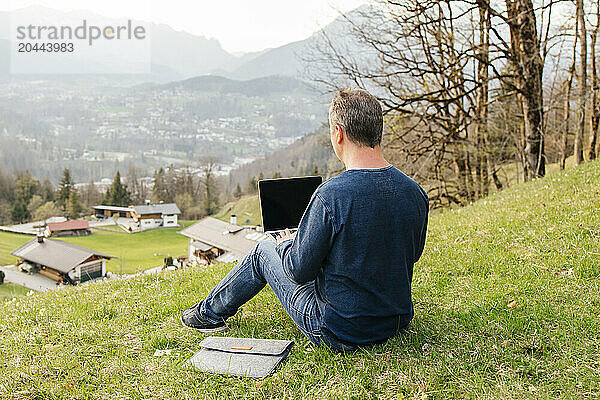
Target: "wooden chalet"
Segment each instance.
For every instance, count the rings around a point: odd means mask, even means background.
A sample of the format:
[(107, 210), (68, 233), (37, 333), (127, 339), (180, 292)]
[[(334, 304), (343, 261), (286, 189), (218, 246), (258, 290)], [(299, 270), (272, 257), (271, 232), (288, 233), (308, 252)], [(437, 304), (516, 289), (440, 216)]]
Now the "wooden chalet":
[(132, 217), (139, 225), (142, 230), (160, 226), (166, 227), (171, 226), (178, 226), (178, 216), (181, 212), (175, 203), (170, 203), (150, 204), (148, 203), (144, 205), (138, 205), (132, 206), (133, 211), (132, 213)]
[(82, 220), (72, 220), (68, 221), (51, 223), (47, 223), (44, 233), (45, 237), (53, 237), (76, 236), (82, 236), (89, 235), (91, 232), (88, 221)]
[(206, 217), (179, 232), (181, 234), (189, 238), (188, 256), (188, 260), (192, 262), (205, 263), (209, 263), (215, 260), (226, 262), (230, 262), (242, 259), (259, 241), (269, 239), (264, 233), (257, 231), (255, 227), (251, 226), (242, 226), (232, 223), (228, 223), (212, 217)]
[(132, 218), (133, 209), (129, 207), (108, 206), (102, 205), (92, 207), (96, 217), (104, 217), (108, 218), (113, 217)]
[(108, 254), (96, 251), (62, 241), (50, 239), (38, 236), (11, 252), (11, 254), (19, 258), (18, 264), (21, 270), (31, 273), (38, 273), (61, 283), (75, 284), (106, 276), (106, 261), (115, 257)]

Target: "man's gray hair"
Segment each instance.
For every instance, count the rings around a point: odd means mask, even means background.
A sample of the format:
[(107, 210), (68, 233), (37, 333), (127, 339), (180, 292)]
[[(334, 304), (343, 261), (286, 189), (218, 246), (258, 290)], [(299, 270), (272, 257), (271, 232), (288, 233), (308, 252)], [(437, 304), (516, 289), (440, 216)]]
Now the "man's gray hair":
[(340, 90), (336, 96), (332, 100), (329, 112), (330, 123), (332, 127), (336, 124), (339, 124), (352, 142), (373, 148), (381, 143), (383, 127), (383, 116), (381, 104), (375, 97), (365, 90), (361, 89), (352, 89), (349, 88)]

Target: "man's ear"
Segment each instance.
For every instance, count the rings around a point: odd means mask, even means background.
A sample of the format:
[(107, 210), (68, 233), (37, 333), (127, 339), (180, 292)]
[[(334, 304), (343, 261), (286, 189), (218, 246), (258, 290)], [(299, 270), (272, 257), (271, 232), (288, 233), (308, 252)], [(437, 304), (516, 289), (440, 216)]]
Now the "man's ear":
[(344, 132), (340, 125), (336, 123), (335, 128), (335, 139), (337, 144), (341, 144), (344, 138)]

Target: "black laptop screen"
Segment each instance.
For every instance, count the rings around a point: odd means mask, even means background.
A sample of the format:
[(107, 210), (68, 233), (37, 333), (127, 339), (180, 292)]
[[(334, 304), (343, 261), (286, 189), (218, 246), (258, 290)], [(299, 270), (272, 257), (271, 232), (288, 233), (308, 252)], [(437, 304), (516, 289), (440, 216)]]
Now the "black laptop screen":
[(304, 212), (315, 190), (322, 183), (322, 176), (310, 177), (275, 179), (262, 180), (258, 182), (262, 217), (264, 230), (267, 231), (279, 230), (287, 228), (297, 228)]

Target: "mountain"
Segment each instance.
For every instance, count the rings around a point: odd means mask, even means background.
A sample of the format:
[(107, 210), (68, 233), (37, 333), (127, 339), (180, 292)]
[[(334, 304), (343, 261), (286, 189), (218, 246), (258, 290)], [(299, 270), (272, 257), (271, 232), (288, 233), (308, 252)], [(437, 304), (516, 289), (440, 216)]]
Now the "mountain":
[[(323, 32), (341, 43), (347, 44), (348, 23), (341, 16), (306, 39), (270, 49), (235, 56), (224, 50), (216, 39), (211, 39), (176, 30), (165, 24), (143, 23), (149, 31), (150, 45), (149, 73), (141, 74), (123, 74), (124, 65), (130, 65), (134, 69), (140, 67), (140, 56), (135, 54), (120, 54), (116, 56), (100, 56), (96, 53), (94, 59), (86, 58), (82, 53), (68, 59), (61, 57), (46, 57), (44, 66), (45, 70), (58, 72), (53, 76), (49, 74), (42, 77), (69, 79), (62, 71), (69, 67), (94, 75), (104, 74), (115, 80), (135, 84), (146, 81), (159, 82), (169, 82), (201, 75), (218, 75), (238, 80), (248, 80), (274, 75), (300, 77), (305, 69), (301, 56), (309, 56), (321, 39)], [(41, 24), (55, 25), (57, 21), (61, 21), (61, 25), (79, 26), (84, 18), (97, 25), (118, 26), (127, 22), (127, 18), (111, 18), (85, 11), (77, 11), (65, 12), (37, 5), (11, 11), (0, 11), (0, 55), (7, 55), (11, 45), (2, 42), (10, 39), (12, 34), (9, 29), (17, 21)], [(10, 68), (9, 57), (1, 57), (0, 62), (0, 81), (7, 79)], [(346, 15), (353, 21), (370, 6), (362, 6)], [(41, 75), (29, 75), (17, 74), (19, 78), (39, 79)], [(143, 22), (132, 20), (134, 24)]]
[(309, 38), (301, 41), (295, 42), (276, 48), (266, 51), (262, 54), (244, 63), (239, 67), (231, 71), (227, 76), (236, 79), (245, 80), (252, 79), (268, 75), (284, 75), (298, 77), (302, 71), (304, 67), (302, 62), (299, 58), (301, 53), (308, 50), (317, 38), (316, 34)]
[(4, 82), (8, 79), (10, 72), (10, 66), (8, 62), (2, 62), (2, 60), (9, 60), (10, 54), (10, 42), (4, 39), (0, 39), (0, 82)]
[(269, 75), (284, 75), (298, 77), (302, 76), (306, 69), (304, 58), (311, 58), (317, 46), (322, 43), (323, 33), (335, 43), (345, 47), (350, 51), (357, 50), (356, 46), (349, 38), (349, 27), (348, 19), (354, 22), (360, 22), (363, 15), (371, 9), (372, 5), (364, 5), (339, 17), (306, 39), (294, 42), (275, 48), (264, 51), (231, 71), (227, 76), (234, 79), (247, 80)]
[(158, 66), (162, 66), (171, 68), (179, 73), (182, 78), (187, 78), (210, 73), (214, 70), (230, 63), (236, 62), (237, 58), (225, 51), (216, 39), (208, 39), (180, 31), (176, 31), (167, 25), (161, 24), (149, 24), (151, 33), (151, 44), (152, 64)]
[[(231, 65), (235, 66), (241, 61), (252, 59), (251, 54), (239, 59), (224, 50), (218, 41), (176, 30), (164, 24), (144, 23), (147, 28), (150, 46), (149, 53), (150, 73), (145, 76), (149, 80), (161, 82), (188, 78), (209, 73), (224, 66)], [(7, 29), (16, 21), (33, 22), (37, 24), (56, 24), (56, 21), (61, 21), (61, 25), (79, 26), (84, 18), (99, 26), (119, 26), (127, 23), (127, 18), (109, 18), (93, 13), (80, 11), (64, 12), (41, 6), (31, 6), (21, 9), (0, 12), (0, 40), (7, 41), (14, 35)], [(123, 72), (123, 65), (140, 66), (140, 57), (135, 55), (121, 54), (117, 57), (112, 56), (100, 57), (96, 54), (92, 60), (84, 55), (84, 51), (67, 60), (63, 57), (47, 57), (45, 67), (48, 71), (64, 71), (67, 62), (77, 70), (91, 74), (112, 74), (126, 76)], [(3, 56), (0, 68), (0, 74), (7, 69), (8, 59)], [(93, 51), (102, 52), (101, 46)], [(142, 22), (133, 20), (134, 24)]]
[(240, 93), (249, 96), (265, 96), (277, 93), (289, 93), (304, 94), (316, 97), (319, 95), (313, 89), (304, 82), (295, 78), (287, 76), (271, 76), (242, 81), (234, 80), (219, 76), (207, 75), (196, 77), (181, 81), (169, 83), (161, 86), (168, 89), (181, 88), (195, 91), (212, 92), (218, 92), (223, 94), (236, 93)]
[(243, 65), (250, 62), (255, 59), (272, 50), (273, 49), (269, 48), (261, 51), (239, 54), (219, 67), (212, 70), (211, 75), (223, 76), (227, 76), (233, 71), (237, 69)]

